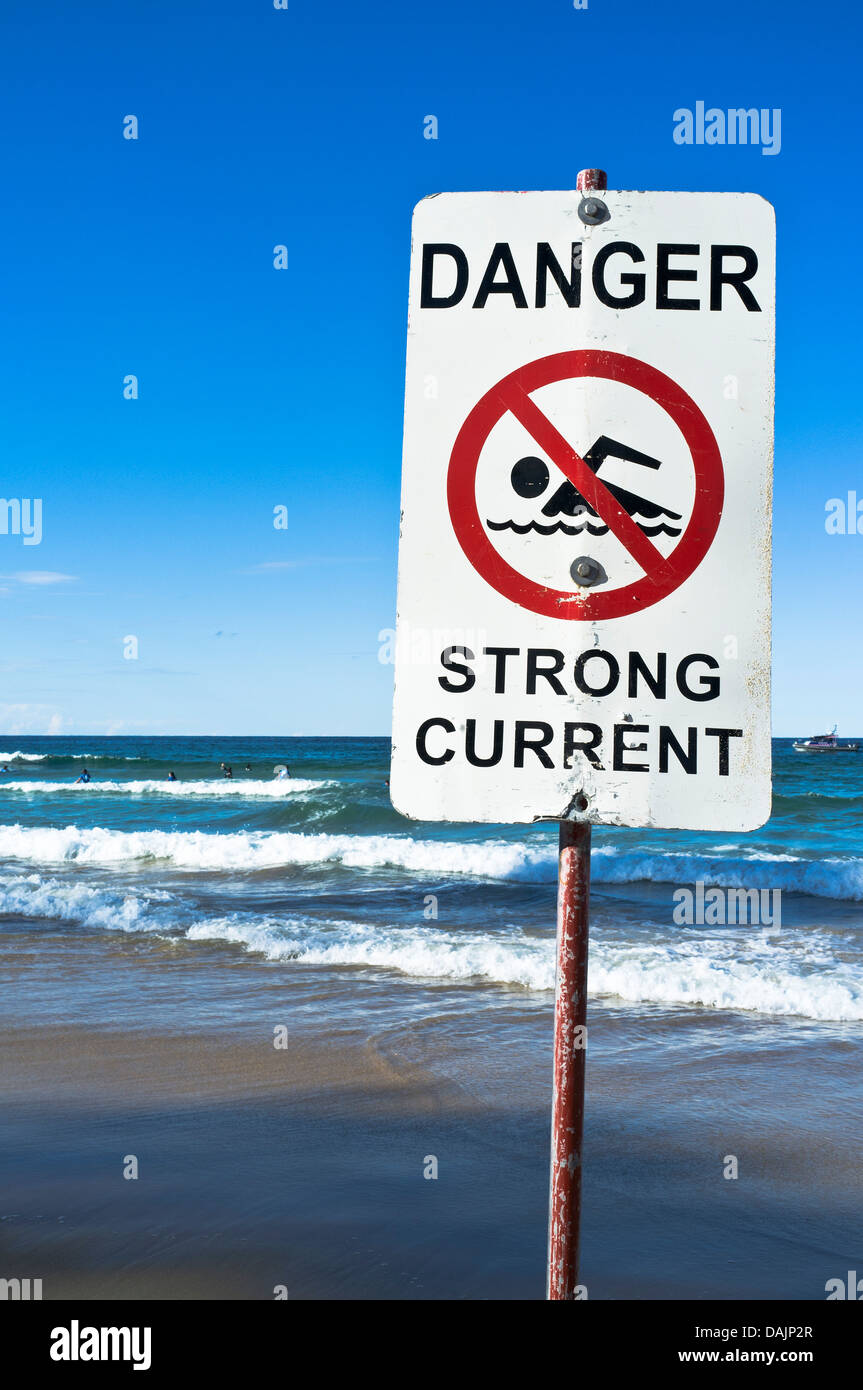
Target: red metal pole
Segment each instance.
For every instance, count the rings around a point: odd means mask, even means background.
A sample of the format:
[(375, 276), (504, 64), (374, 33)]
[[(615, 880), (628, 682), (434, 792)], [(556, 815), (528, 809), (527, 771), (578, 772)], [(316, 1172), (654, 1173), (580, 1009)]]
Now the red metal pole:
[(581, 1161), (584, 1101), (591, 824), (564, 820), (560, 824), (553, 1088), (549, 1219), (548, 1300), (574, 1301), (577, 1287), (581, 1201)]
[[(578, 1284), (585, 1064), (591, 825), (583, 822), (560, 821), (553, 1084), (547, 1298), (554, 1301), (575, 1301)], [(607, 174), (601, 169), (580, 170), (575, 186), (582, 193), (607, 189)]]
[(595, 169), (586, 169), (579, 172), (576, 184), (577, 190), (582, 192), (597, 191), (603, 191), (607, 189), (607, 176), (605, 170)]

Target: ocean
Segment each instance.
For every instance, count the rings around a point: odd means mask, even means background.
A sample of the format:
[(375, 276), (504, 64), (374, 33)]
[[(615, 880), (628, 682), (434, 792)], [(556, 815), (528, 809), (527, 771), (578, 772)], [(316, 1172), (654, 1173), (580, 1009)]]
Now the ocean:
[[(550, 1085), (557, 846), (557, 826), (424, 825), (403, 821), (388, 800), (389, 741), (383, 738), (51, 738), (15, 737), (0, 755), (0, 931), (4, 1029), (89, 1030), (100, 1037), (148, 1035), (270, 1039), (280, 1026), (294, 1043), (356, 1046), (403, 1076), (430, 1078), (491, 1125), (497, 1166), (530, 1191), (530, 1232), (506, 1271), (497, 1270), (501, 1296), (540, 1296)], [(774, 740), (774, 814), (764, 829), (744, 835), (595, 829), (592, 864), (588, 1084), (585, 1154), (585, 1261), (600, 1296), (618, 1296), (634, 1284), (644, 1296), (823, 1297), (823, 1283), (860, 1255), (861, 1224), (855, 1186), (861, 1115), (857, 1078), (863, 1055), (863, 754), (803, 755)], [(680, 921), (680, 889), (705, 897), (711, 887), (757, 889), (768, 921)], [(722, 1175), (729, 1154), (739, 1158), (740, 1179)], [(444, 1270), (432, 1278), (434, 1296), (448, 1296)], [(285, 764), (291, 776), (276, 782), (273, 768)], [(74, 784), (85, 767), (93, 780)]]

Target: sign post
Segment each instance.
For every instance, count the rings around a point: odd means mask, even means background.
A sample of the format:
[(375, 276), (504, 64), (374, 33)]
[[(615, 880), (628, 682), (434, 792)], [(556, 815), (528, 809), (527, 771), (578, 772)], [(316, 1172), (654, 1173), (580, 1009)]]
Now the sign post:
[(770, 814), (770, 552), (775, 232), (772, 207), (754, 194), (607, 191), (602, 171), (586, 170), (574, 191), (442, 194), (422, 200), (413, 216), (391, 785), (392, 805), (409, 818), (440, 821), (560, 825), (548, 1294), (555, 1301), (587, 1296), (578, 1280), (591, 826), (624, 826), (744, 832), (761, 826)]
[(563, 820), (560, 824), (556, 958), (553, 1084), (547, 1297), (551, 1300), (573, 1301), (577, 1292), (581, 1201), (582, 1147), (586, 1044), (586, 1022), (591, 824)]
[[(581, 1210), (582, 1153), (587, 1025), (586, 1021), (589, 920), (591, 829), (590, 822), (560, 821), (556, 944), (555, 993), (547, 1293), (549, 1301), (573, 1301), (577, 1293)], [(583, 170), (577, 177), (578, 191), (605, 190), (607, 177), (602, 170)]]

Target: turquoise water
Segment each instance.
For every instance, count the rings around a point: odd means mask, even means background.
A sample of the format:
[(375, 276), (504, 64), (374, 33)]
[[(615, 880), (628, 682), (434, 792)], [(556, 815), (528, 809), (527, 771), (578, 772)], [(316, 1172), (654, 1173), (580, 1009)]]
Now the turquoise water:
[[(378, 999), (420, 1008), (449, 989), (545, 1010), (552, 991), (556, 828), (550, 825), (489, 827), (414, 824), (394, 813), (387, 796), (389, 744), (386, 739), (19, 738), (0, 751), (0, 913), (29, 952), (50, 954), (52, 931), (96, 954), (118, 932), (141, 943), (141, 950), (168, 947), (201, 966), (269, 962), (298, 987), (313, 969), (316, 988), (328, 979), (344, 1010), (345, 979), (379, 983)], [(590, 989), (600, 1008), (660, 1007), (671, 1021), (696, 1009), (816, 1023), (826, 1028), (863, 1023), (863, 861), (859, 819), (863, 800), (863, 755), (800, 755), (787, 740), (775, 740), (774, 812), (764, 829), (746, 835), (608, 829), (594, 832)], [(674, 921), (675, 890), (703, 885), (762, 890), (763, 919), (741, 923)], [(272, 769), (286, 763), (291, 778), (275, 782)], [(73, 784), (85, 766), (93, 781)], [(233, 779), (222, 777), (220, 762), (231, 764)], [(27, 984), (22, 980), (18, 1005), (26, 1006)]]

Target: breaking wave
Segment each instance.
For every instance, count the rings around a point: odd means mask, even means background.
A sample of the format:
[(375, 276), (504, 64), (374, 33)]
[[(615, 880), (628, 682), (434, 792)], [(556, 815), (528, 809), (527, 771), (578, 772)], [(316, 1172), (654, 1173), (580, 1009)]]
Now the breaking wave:
[[(595, 997), (676, 1007), (693, 1006), (778, 1016), (791, 1015), (826, 1021), (863, 1021), (863, 968), (833, 963), (827, 946), (809, 941), (803, 952), (771, 935), (754, 943), (699, 935), (698, 943), (619, 945), (593, 940), (589, 968), (589, 993)], [(185, 933), (189, 941), (217, 940), (238, 945), (276, 961), (296, 961), (305, 965), (369, 967), (397, 971), (404, 975), (457, 982), (484, 981), (548, 992), (554, 989), (554, 947), (551, 938), (527, 937), (514, 927), (501, 934), (459, 933), (423, 927), (404, 928), (337, 921), (249, 920), (238, 914), (196, 924)]]
[(0, 877), (0, 914), (15, 914), (28, 918), (77, 922), (86, 926), (107, 929), (141, 930), (159, 924), (168, 925), (174, 918), (165, 914), (164, 905), (172, 902), (171, 894), (163, 890), (154, 889), (145, 894), (106, 890), (102, 887), (57, 879), (43, 879), (37, 874), (13, 877)]
[[(66, 863), (114, 866), (144, 861), (163, 861), (183, 869), (214, 871), (261, 870), (283, 867), (337, 864), (354, 869), (399, 869), (418, 874), (471, 876), (478, 879), (552, 883), (557, 875), (557, 847), (550, 839), (466, 841), (419, 839), (395, 834), (363, 835), (266, 831), (243, 831), (221, 834), (207, 831), (119, 830), (77, 827), (47, 828), (0, 825), (0, 857), (46, 865)], [(791, 855), (692, 854), (599, 847), (592, 856), (592, 879), (595, 885), (652, 882), (680, 886), (700, 882), (725, 888), (772, 889), (846, 901), (863, 901), (863, 860), (856, 858), (805, 859)], [(231, 795), (234, 789), (217, 782), (218, 795)], [(174, 784), (156, 783), (160, 793)], [(274, 792), (278, 784), (256, 784)]]
[(268, 831), (223, 833), (196, 831), (124, 831), (101, 828), (45, 828), (0, 825), (0, 857), (49, 864), (71, 863), (112, 866), (141, 861), (166, 861), (183, 869), (222, 870), (255, 870), (300, 865), (338, 863), (354, 869), (392, 867), (425, 873), (462, 873), (484, 878), (547, 878), (556, 864), (556, 854), (549, 847), (501, 842), (464, 843), (441, 841), (419, 841), (407, 836), (384, 835), (314, 834)]
[(162, 778), (123, 781), (93, 780), (88, 783), (46, 781), (10, 781), (0, 784), (2, 790), (25, 793), (69, 793), (89, 796), (95, 793), (123, 794), (132, 796), (217, 797), (229, 796), (279, 798), (338, 784), (331, 780), (288, 779), (267, 781), (255, 779), (187, 779), (170, 782)]
[[(453, 983), (496, 984), (549, 993), (554, 989), (554, 945), (551, 933), (527, 934), (515, 925), (496, 931), (450, 930), (424, 925), (410, 926), (241, 912), (205, 917), (163, 889), (129, 892), (34, 874), (0, 877), (0, 914), (76, 923), (103, 930), (152, 933), (189, 942), (222, 942), (285, 965), (391, 970), (407, 977)], [(621, 942), (604, 940), (599, 928), (590, 944), (589, 989), (592, 996), (614, 1002), (702, 1008), (776, 1016), (795, 1016), (827, 1022), (863, 1021), (863, 967), (836, 959), (829, 936), (821, 932), (797, 933), (770, 931), (698, 931), (697, 938), (667, 929), (661, 939)]]

